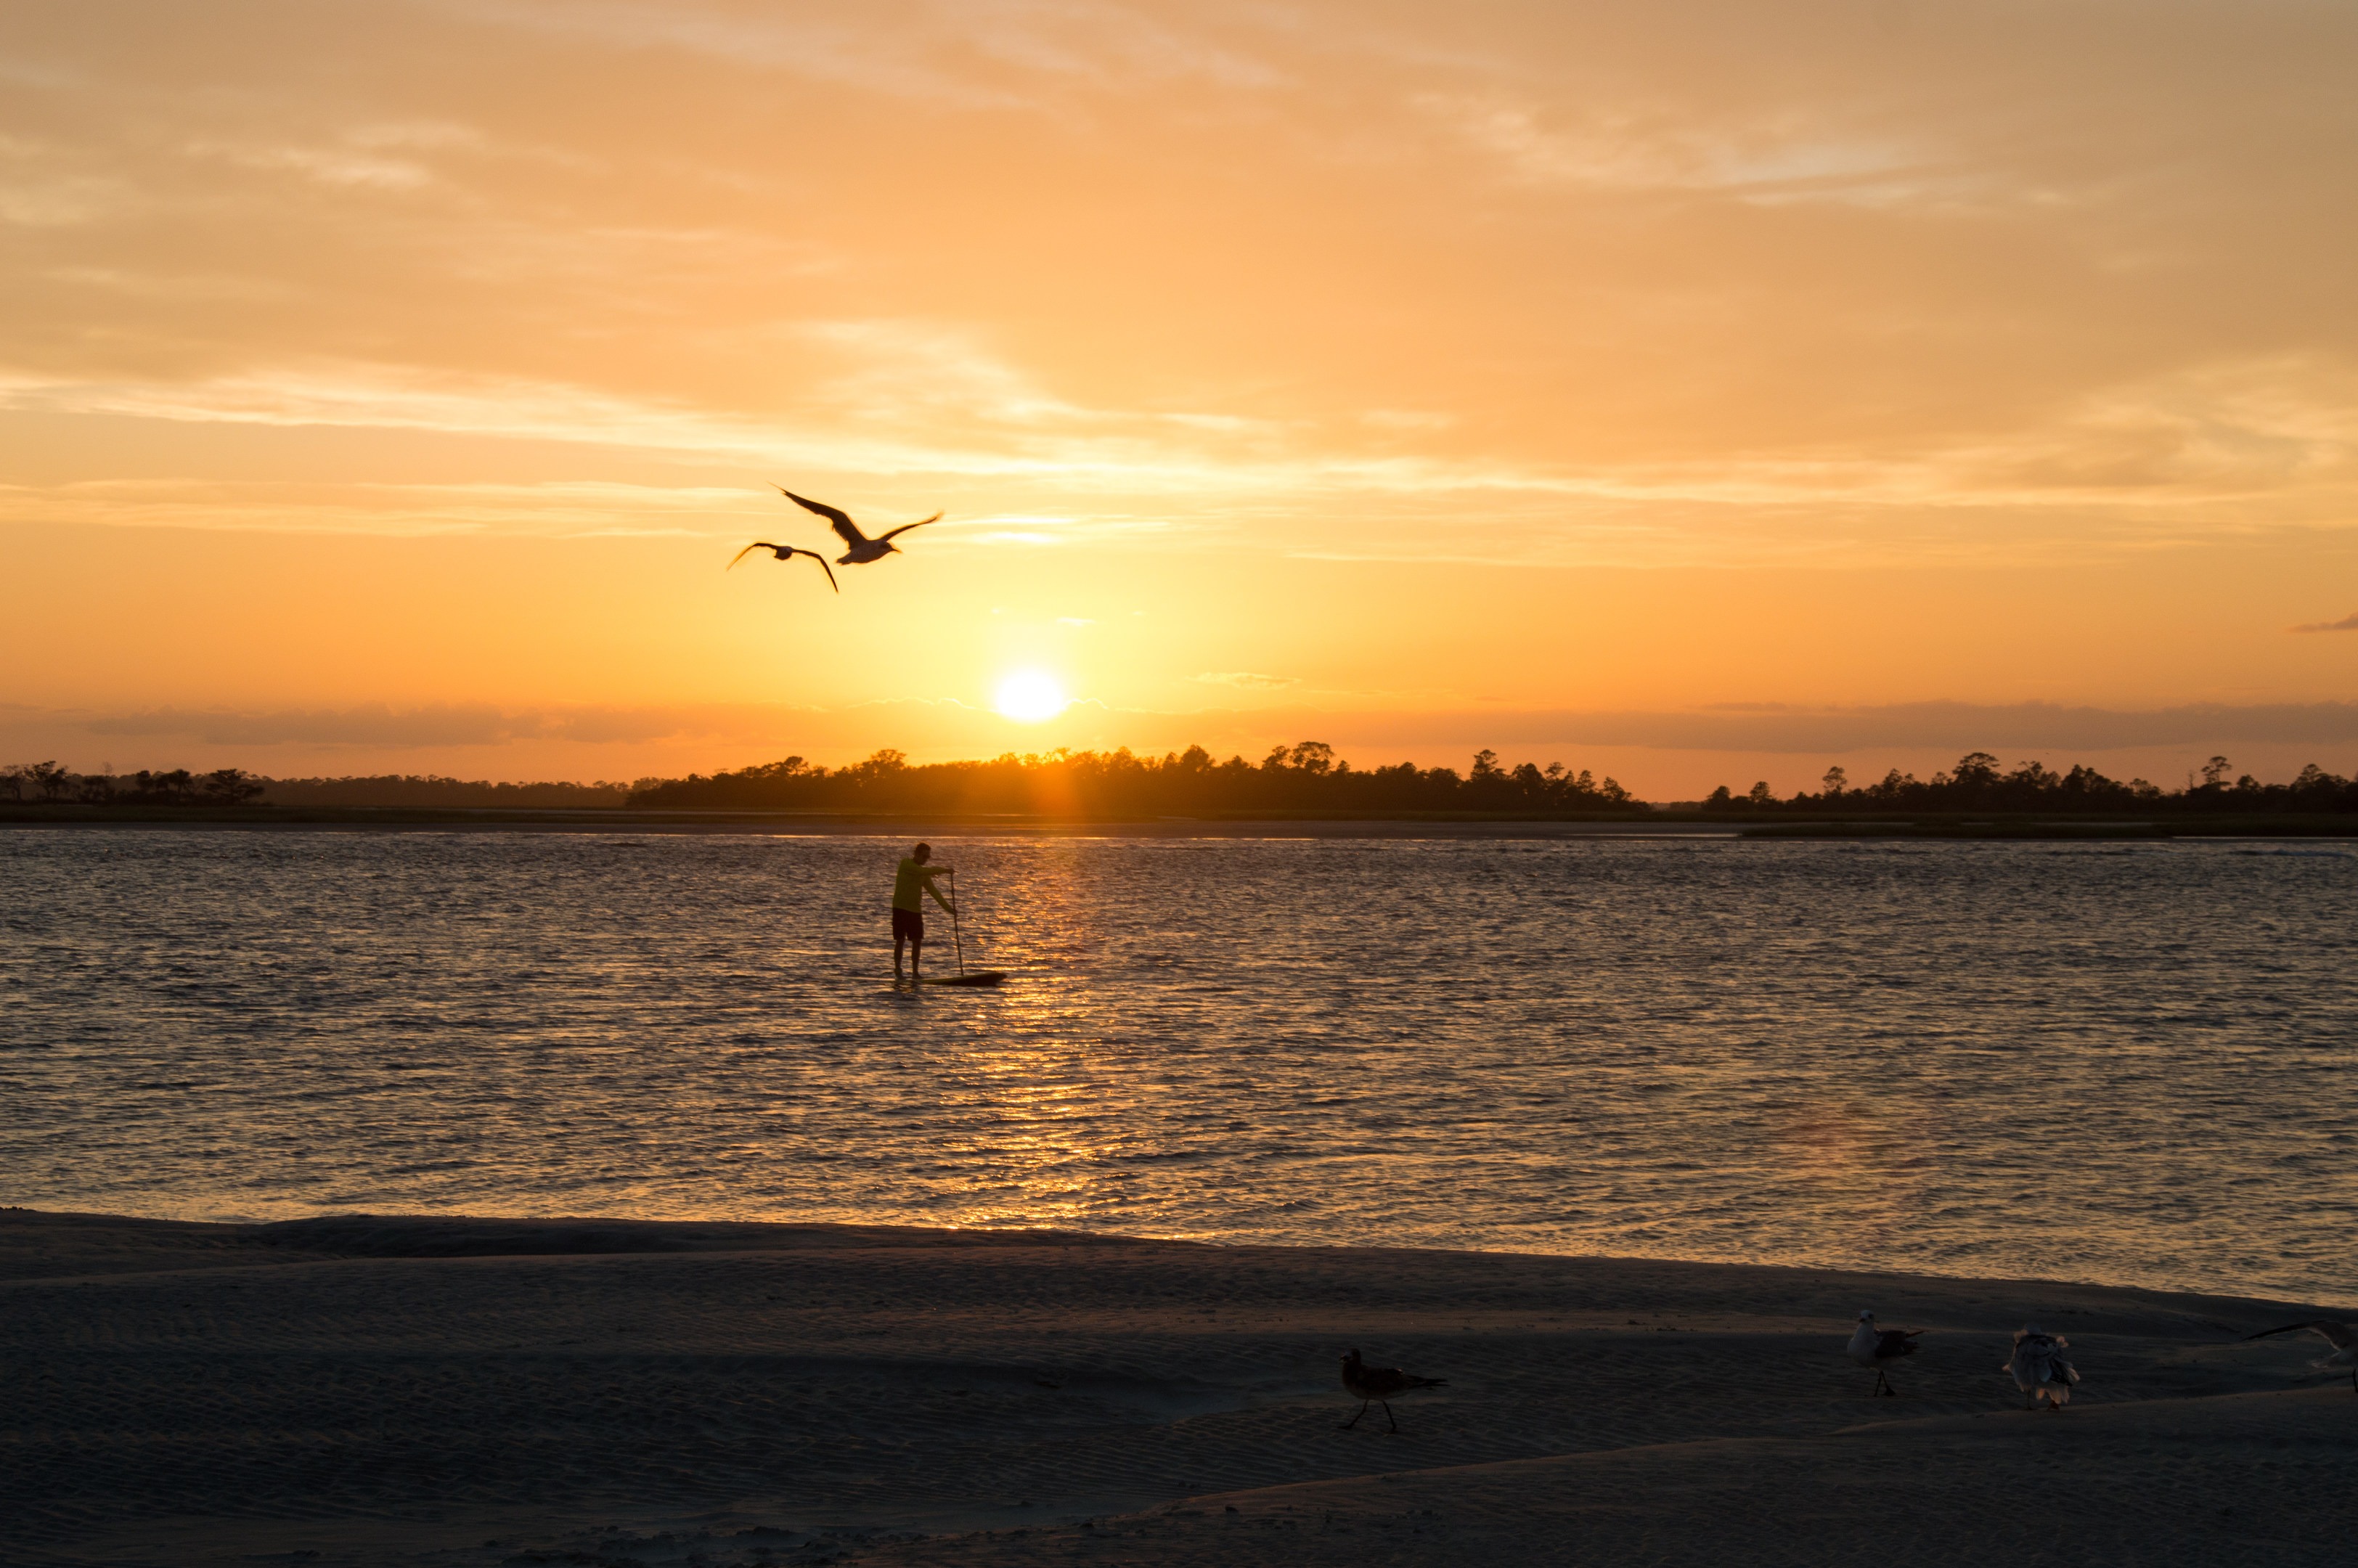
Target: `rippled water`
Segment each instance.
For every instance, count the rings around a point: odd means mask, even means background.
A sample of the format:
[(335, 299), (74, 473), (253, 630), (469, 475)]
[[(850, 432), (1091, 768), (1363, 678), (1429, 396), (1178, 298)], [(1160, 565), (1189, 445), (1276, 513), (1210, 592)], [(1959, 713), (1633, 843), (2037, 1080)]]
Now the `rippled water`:
[(892, 989), (885, 908), (899, 841), (839, 838), (121, 830), (0, 833), (0, 1202), (177, 1217), (284, 1217), (332, 1209), (1043, 1224), (1208, 1238), (1596, 1251), (2207, 1286), (2327, 1299), (2358, 1296), (2358, 1105), (2351, 1065), (2358, 1016), (2358, 858), (2337, 845), (1012, 839), (943, 843), (967, 893), (968, 957), (1014, 971), (1001, 991)]

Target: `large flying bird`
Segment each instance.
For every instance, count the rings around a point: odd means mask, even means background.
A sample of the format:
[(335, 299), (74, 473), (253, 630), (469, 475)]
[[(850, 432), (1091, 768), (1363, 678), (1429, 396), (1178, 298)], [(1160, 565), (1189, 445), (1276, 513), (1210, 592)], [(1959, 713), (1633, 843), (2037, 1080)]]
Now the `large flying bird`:
[(872, 563), (892, 553), (900, 553), (890, 541), (899, 535), (941, 519), (941, 512), (923, 520), (896, 528), (871, 540), (846, 513), (835, 507), (802, 497), (776, 485), (787, 499), (809, 511), (828, 520), (833, 529), (849, 547), (836, 564), (853, 565)]
[(776, 560), (786, 561), (796, 556), (807, 556), (820, 565), (831, 585), (838, 594), (840, 589), (825, 557), (816, 551), (765, 542), (755, 542), (747, 546), (735, 556), (730, 564), (730, 570), (747, 555), (756, 550), (765, 549), (772, 550)]

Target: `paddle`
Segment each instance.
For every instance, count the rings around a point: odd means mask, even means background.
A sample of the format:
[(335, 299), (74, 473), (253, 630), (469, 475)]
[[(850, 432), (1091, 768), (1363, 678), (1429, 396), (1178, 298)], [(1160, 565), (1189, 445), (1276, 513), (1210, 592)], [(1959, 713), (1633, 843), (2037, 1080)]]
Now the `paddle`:
[(1000, 985), (1007, 977), (1001, 971), (979, 971), (969, 974), (964, 967), (959, 911), (960, 901), (956, 883), (955, 870), (947, 871), (950, 884), (954, 943), (959, 972), (957, 976), (927, 980), (923, 983), (976, 987), (989, 987)]

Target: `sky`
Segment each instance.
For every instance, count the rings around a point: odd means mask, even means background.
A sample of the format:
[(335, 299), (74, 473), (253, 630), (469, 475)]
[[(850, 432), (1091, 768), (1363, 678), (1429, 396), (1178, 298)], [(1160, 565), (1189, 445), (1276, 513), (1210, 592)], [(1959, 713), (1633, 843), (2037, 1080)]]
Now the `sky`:
[[(2175, 783), (2215, 751), (2265, 779), (2358, 759), (2358, 12), (2342, 0), (1523, 4), (403, 0), (73, 4), (0, 11), (0, 762), (618, 780), (896, 747), (922, 760), (1081, 745), (1245, 752), (1321, 739), (1358, 762), (1564, 761), (1658, 798), (1942, 766), (1971, 748)], [(780, 483), (880, 529), (946, 514), (831, 591), (813, 563), (729, 558), (752, 539), (841, 550)], [(1027, 672), (1071, 700), (1047, 719), (999, 712), (1004, 683)]]

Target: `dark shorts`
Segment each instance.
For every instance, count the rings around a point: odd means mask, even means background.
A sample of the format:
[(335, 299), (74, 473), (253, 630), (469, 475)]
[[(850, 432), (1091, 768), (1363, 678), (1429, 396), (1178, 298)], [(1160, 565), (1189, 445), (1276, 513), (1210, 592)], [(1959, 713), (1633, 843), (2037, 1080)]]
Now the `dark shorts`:
[(921, 943), (925, 937), (925, 925), (922, 912), (903, 909), (895, 906), (892, 912), (892, 933), (896, 941), (903, 938)]

